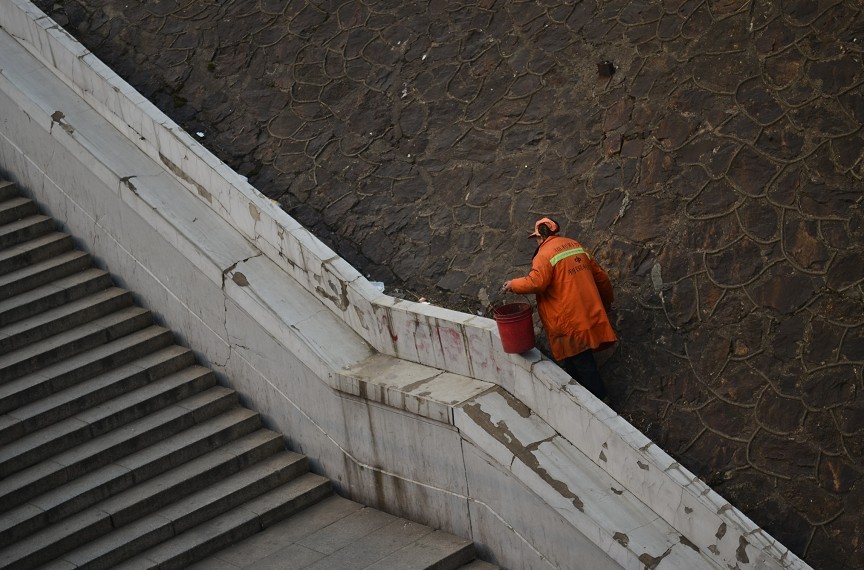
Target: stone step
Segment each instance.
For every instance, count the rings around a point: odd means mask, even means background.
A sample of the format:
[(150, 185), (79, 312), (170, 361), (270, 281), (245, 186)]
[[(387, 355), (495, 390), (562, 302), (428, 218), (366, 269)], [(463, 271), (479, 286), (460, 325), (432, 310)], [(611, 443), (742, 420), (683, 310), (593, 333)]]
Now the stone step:
[[(265, 527), (261, 533), (214, 554), (191, 566), (189, 570), (205, 570), (211, 568), (279, 568), (284, 566), (284, 560), (297, 557), (296, 567), (309, 568), (431, 568), (454, 569), (475, 558), (473, 548), (469, 542), (427, 526), (412, 522), (362, 505), (338, 496), (332, 496), (291, 517)], [(154, 566), (142, 564), (128, 568), (151, 568)]]
[(151, 312), (139, 307), (129, 307), (32, 344), (0, 356), (0, 381), (6, 382), (41, 369), (114, 339), (124, 336), (148, 326), (153, 322)]
[(84, 511), (46, 528), (0, 551), (0, 567), (30, 568), (60, 557), (78, 567), (97, 568), (109, 568), (137, 554), (233, 509), (250, 500), (295, 479), (307, 470), (305, 458), (290, 452), (283, 452), (265, 459), (193, 493), (176, 502), (122, 525), (113, 520), (110, 510), (99, 503)]
[(0, 300), (4, 300), (45, 285), (77, 272), (83, 271), (91, 266), (92, 261), (88, 253), (77, 250), (69, 251), (0, 276)]
[[(191, 396), (175, 404), (159, 409), (149, 409), (159, 404), (158, 398), (152, 401), (138, 403), (135, 393), (130, 393), (29, 434), (0, 448), (0, 474), (9, 475), (55, 456), (64, 450), (94, 442), (102, 435), (122, 434), (130, 425), (135, 438), (151, 443), (184, 429), (196, 423), (196, 417), (216, 415), (237, 403), (236, 392), (225, 387), (213, 387), (205, 392)], [(111, 457), (107, 459), (88, 458), (88, 461), (103, 464), (115, 460), (119, 451), (110, 446), (97, 445), (98, 452)]]
[(493, 564), (477, 559), (459, 567), (459, 570), (499, 570), (499, 567)]
[[(172, 345), (112, 370), (27, 404), (23, 405), (0, 417), (0, 445), (4, 445), (14, 440), (97, 405), (173, 373), (194, 365), (194, 356), (189, 349), (176, 345)], [(201, 389), (210, 386), (214, 380), (210, 374), (207, 386), (202, 385)]]
[(0, 201), (8, 200), (15, 197), (20, 196), (20, 192), (17, 186), (14, 182), (7, 180), (0, 179)]
[(27, 267), (32, 264), (47, 260), (55, 256), (72, 249), (73, 245), (72, 238), (67, 234), (55, 231), (11, 247), (0, 249), (0, 275), (4, 275)]
[(54, 231), (55, 225), (53, 219), (47, 216), (36, 214), (0, 226), (0, 249), (5, 249), (17, 245), (48, 233)]
[[(19, 321), (0, 327), (0, 354), (5, 354), (38, 341), (61, 333), (132, 305), (133, 301), (132, 295), (126, 290), (114, 287), (104, 288), (111, 283), (109, 275), (97, 270), (93, 273), (89, 270), (85, 272), (96, 279), (85, 279), (79, 290), (70, 294), (75, 295), (87, 294), (90, 289), (96, 290), (82, 298), (72, 300), (55, 308), (40, 312), (38, 306), (29, 307), (34, 313)], [(28, 307), (20, 307), (19, 313), (26, 311)], [(39, 305), (38, 299), (33, 303)]]
[(436, 531), (422, 537), (416, 541), (393, 553), (374, 564), (366, 567), (370, 570), (386, 570), (398, 568), (408, 570), (418, 569), (443, 570), (455, 569), (473, 560), (475, 556), (473, 542), (441, 531)]
[[(232, 408), (226, 412), (140, 450), (128, 449), (128, 455), (115, 459), (112, 463), (98, 466), (89, 472), (82, 468), (78, 457), (63, 457), (64, 463), (46, 462), (18, 473), (0, 482), (0, 509), (7, 510), (22, 504), (26, 501), (38, 502), (38, 497), (69, 482), (86, 486), (86, 482), (80, 482), (87, 474), (104, 469), (100, 476), (110, 477), (113, 470), (120, 469), (121, 474), (129, 472), (136, 482), (145, 481), (206, 453), (215, 448), (259, 430), (260, 426), (260, 416), (244, 408)], [(118, 520), (131, 520), (135, 514), (118, 511), (112, 514)]]
[(129, 468), (139, 462), (134, 456), (108, 465), (65, 484), (52, 489), (24, 504), (6, 512), (0, 520), (0, 544), (7, 544), (24, 538), (46, 527), (102, 501), (100, 508), (111, 515), (115, 526), (162, 507), (178, 497), (187, 495), (196, 489), (204, 487), (284, 449), (284, 444), (279, 434), (265, 429), (260, 429), (228, 442), (211, 452), (196, 456), (175, 468), (165, 452), (171, 453), (164, 445), (161, 449), (163, 454), (148, 460), (154, 467), (145, 471)]
[(37, 210), (35, 205), (30, 199), (19, 196), (6, 199), (0, 199), (0, 226), (37, 214)]
[(102, 345), (97, 346), (34, 372), (0, 385), (0, 413), (5, 413), (51, 395), (74, 385), (131, 362), (171, 345), (173, 341), (173, 335), (169, 329), (153, 325), (139, 330)]
[(188, 530), (116, 566), (116, 570), (156, 569), (182, 569), (207, 556), (273, 525), (279, 521), (301, 511), (332, 494), (329, 480), (311, 473), (307, 473), (234, 509)]
[(0, 327), (37, 315), (92, 294), (112, 286), (111, 277), (104, 271), (94, 268), (89, 268), (82, 271), (59, 279), (51, 283), (30, 289), (14, 297), (0, 301)]

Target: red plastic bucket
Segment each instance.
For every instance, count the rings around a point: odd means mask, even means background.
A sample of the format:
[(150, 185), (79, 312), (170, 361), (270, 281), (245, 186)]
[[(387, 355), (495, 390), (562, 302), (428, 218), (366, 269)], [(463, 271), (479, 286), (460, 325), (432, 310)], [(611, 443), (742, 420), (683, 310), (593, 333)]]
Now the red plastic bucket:
[(494, 318), (498, 327), (504, 351), (508, 353), (523, 353), (535, 347), (535, 339), (531, 304), (519, 302), (499, 306), (494, 309)]

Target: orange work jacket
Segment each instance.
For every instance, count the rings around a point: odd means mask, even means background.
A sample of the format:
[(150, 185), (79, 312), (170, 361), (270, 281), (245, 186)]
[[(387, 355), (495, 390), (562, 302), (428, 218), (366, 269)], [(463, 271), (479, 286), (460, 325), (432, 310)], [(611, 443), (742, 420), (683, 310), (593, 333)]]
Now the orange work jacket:
[(546, 331), (554, 358), (560, 360), (587, 350), (607, 348), (617, 340), (604, 307), (610, 306), (613, 300), (613, 290), (607, 274), (575, 240), (560, 236), (550, 236), (539, 247), (533, 259), (531, 272), (525, 277), (514, 279), (511, 284), (512, 291), (521, 294), (535, 294), (540, 318)]

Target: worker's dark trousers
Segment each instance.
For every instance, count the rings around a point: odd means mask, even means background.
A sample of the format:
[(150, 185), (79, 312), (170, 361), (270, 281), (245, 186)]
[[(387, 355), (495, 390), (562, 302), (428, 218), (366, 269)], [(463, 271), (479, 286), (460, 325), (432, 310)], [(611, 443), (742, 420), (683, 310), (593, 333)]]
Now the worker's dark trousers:
[(563, 366), (566, 372), (599, 399), (604, 399), (607, 394), (591, 349), (573, 356), (563, 359)]

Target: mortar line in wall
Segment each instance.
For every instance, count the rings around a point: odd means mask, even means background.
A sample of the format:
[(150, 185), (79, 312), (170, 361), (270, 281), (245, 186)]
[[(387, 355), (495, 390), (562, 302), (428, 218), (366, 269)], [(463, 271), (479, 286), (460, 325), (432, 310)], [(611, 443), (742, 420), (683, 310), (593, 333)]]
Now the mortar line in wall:
[[(552, 563), (494, 509), (488, 504), (476, 498), (399, 475), (390, 471), (369, 465), (361, 461), (346, 449), (337, 441), (277, 386), (270, 381), (268, 377), (255, 367), (256, 366), (237, 351), (236, 355), (258, 374), (269, 385), (330, 441), (348, 458), (356, 465), (368, 470), (379, 473), (429, 489), (462, 499), (483, 506), (535, 553), (543, 562)], [(460, 434), (460, 449), (464, 439)], [(230, 349), (231, 354), (235, 354), (234, 348)]]
[[(465, 441), (460, 432), (459, 445), (459, 449), (465, 477), (465, 486), (468, 496), (471, 497), (471, 492), (466, 463), (465, 458)], [(468, 514), (468, 523), (470, 536), (473, 540), (474, 532), (472, 518), (469, 507)]]

